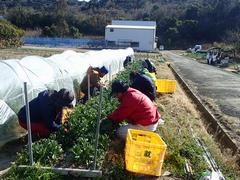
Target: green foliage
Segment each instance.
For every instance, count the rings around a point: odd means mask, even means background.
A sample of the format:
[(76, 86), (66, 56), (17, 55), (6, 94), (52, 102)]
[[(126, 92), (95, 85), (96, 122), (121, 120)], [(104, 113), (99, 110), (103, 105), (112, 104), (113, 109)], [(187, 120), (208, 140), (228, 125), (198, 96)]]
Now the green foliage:
[(33, 167), (35, 168), (22, 169), (18, 168), (15, 166), (12, 167), (9, 173), (9, 175), (1, 179), (4, 180), (36, 180), (36, 178), (39, 180), (64, 180), (65, 178), (49, 170), (44, 170), (40, 169), (40, 168), (39, 164), (38, 164)]
[[(73, 147), (71, 151), (74, 164), (77, 165), (86, 167), (90, 168), (93, 167), (94, 156), (95, 144), (95, 138), (94, 134), (92, 137), (88, 138), (84, 138), (80, 137), (77, 141), (75, 145)], [(97, 167), (100, 168), (101, 168), (101, 166), (105, 157), (110, 140), (106, 135), (101, 135), (99, 138), (99, 145), (97, 151)]]
[(237, 30), (231, 30), (227, 31), (225, 36), (224, 36), (223, 40), (230, 44), (232, 44), (238, 53), (240, 52), (240, 29), (235, 29)]
[[(34, 162), (42, 165), (45, 166), (47, 165), (52, 166), (58, 162), (63, 156), (63, 151), (60, 145), (56, 141), (49, 139), (43, 139), (33, 143), (32, 147), (33, 149), (33, 154)], [(27, 147), (20, 153), (18, 153), (17, 157), (16, 164), (21, 165), (27, 165), (30, 163), (29, 158), (28, 152), (28, 148)]]
[[(73, 113), (71, 113), (68, 121), (56, 134), (56, 138), (59, 143), (62, 144), (63, 148), (66, 149), (71, 148), (74, 143), (75, 143), (77, 139), (82, 138), (86, 138), (86, 139), (90, 138), (95, 137), (96, 127), (97, 118), (98, 114), (98, 97), (94, 97), (85, 104), (86, 105), (80, 104), (79, 104), (75, 109)], [(110, 95), (104, 93), (103, 99), (102, 102), (102, 110), (101, 119), (106, 118), (107, 115), (113, 111), (116, 107), (117, 103), (116, 99), (111, 98), (107, 97)]]
[(25, 0), (16, 2), (11, 0), (6, 2), (2, 0), (0, 3), (0, 10), (6, 12), (7, 18), (14, 24), (24, 29), (34, 29), (38, 28), (42, 29), (42, 35), (47, 36), (60, 36), (64, 37), (69, 36), (77, 38), (83, 35), (94, 35), (103, 36), (105, 31), (105, 26), (113, 19), (149, 20), (157, 21), (157, 36), (160, 38), (158, 44), (164, 44), (166, 48), (171, 47), (171, 48), (178, 47), (185, 48), (197, 43), (221, 41), (224, 34), (228, 35), (227, 31), (238, 31), (240, 26), (239, 21), (240, 4), (238, 0), (232, 0), (227, 3), (222, 0), (217, 1), (207, 0), (183, 0), (185, 1), (173, 0), (169, 1), (163, 0), (156, 0), (152, 1), (142, 0), (123, 0), (119, 1), (107, 0), (84, 2), (80, 2), (72, 0), (68, 0), (53, 1), (47, 0), (39, 1), (35, 0), (27, 1)]
[(197, 60), (202, 62), (206, 62), (206, 53), (203, 53), (198, 52), (194, 53), (186, 53), (185, 55), (188, 57), (193, 58)]
[(129, 82), (129, 75), (131, 71), (137, 71), (141, 69), (141, 61), (133, 61), (131, 65), (126, 67), (124, 71), (118, 73), (116, 78), (114, 79), (117, 80), (122, 80), (122, 81), (130, 83)]
[(194, 175), (193, 179), (199, 179), (202, 173), (207, 169), (207, 165), (203, 157), (203, 151), (197, 144), (196, 140), (194, 140), (191, 133), (189, 135), (189, 129), (186, 129), (183, 124), (187, 122), (188, 117), (178, 117), (178, 122), (175, 122), (173, 117), (172, 117), (167, 114), (164, 115), (165, 122), (164, 126), (160, 127), (159, 131), (165, 143), (168, 145), (163, 166), (164, 169), (171, 172), (175, 175), (181, 177), (185, 179), (186, 174), (184, 170), (186, 162), (192, 168)]
[(205, 161), (202, 155), (203, 155), (203, 149), (197, 145), (195, 141), (189, 141), (186, 139), (182, 145), (182, 147), (179, 151), (180, 155), (185, 158), (189, 161), (192, 167), (194, 167), (195, 174), (193, 175), (197, 176), (194, 178), (198, 179), (200, 178), (202, 173), (207, 169), (207, 166)]
[(20, 39), (23, 35), (24, 32), (8, 22), (3, 20), (0, 20), (0, 48), (14, 47), (18, 47), (21, 46), (22, 43), (21, 43)]
[(72, 34), (73, 38), (78, 38), (82, 37), (82, 35), (79, 30), (79, 29), (75, 27), (71, 27), (70, 30), (70, 34)]
[(23, 31), (22, 31), (19, 29), (15, 27), (6, 21), (0, 21), (0, 37), (3, 38), (12, 38), (21, 37), (23, 35)]

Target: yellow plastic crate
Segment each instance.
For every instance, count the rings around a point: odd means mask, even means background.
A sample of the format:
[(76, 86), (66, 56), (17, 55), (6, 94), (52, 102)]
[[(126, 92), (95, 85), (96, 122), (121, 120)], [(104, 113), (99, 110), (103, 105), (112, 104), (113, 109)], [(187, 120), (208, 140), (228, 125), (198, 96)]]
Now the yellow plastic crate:
[(156, 176), (160, 176), (165, 153), (167, 146), (165, 143), (158, 134), (152, 132), (137, 130), (129, 129), (128, 131), (125, 149), (125, 157), (126, 169), (131, 172), (148, 175)]
[(176, 91), (176, 80), (161, 79), (157, 79), (155, 82), (155, 84), (157, 88), (157, 92), (162, 93), (172, 93)]

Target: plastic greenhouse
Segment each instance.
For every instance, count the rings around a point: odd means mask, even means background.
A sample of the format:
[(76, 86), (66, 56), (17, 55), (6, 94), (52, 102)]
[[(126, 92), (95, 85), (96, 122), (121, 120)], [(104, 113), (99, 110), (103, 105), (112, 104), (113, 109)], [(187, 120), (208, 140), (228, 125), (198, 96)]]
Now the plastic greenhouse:
[(134, 51), (130, 48), (125, 49), (113, 50), (90, 51), (83, 53), (79, 53), (70, 50), (66, 51), (61, 54), (57, 54), (46, 58), (38, 56), (30, 56), (20, 59), (1, 60), (0, 63), (0, 132), (0, 146), (10, 140), (21, 136), (21, 133), (26, 133), (18, 125), (16, 114), (24, 104), (24, 99), (23, 82), (27, 82), (28, 86), (28, 97), (30, 101), (38, 95), (38, 93), (46, 89), (53, 89), (58, 90), (62, 88), (66, 88), (74, 91), (74, 83), (80, 84), (89, 66), (98, 67), (104, 66), (108, 68), (110, 75), (105, 77), (106, 78), (110, 77), (123, 69), (123, 62), (127, 56), (134, 57)]

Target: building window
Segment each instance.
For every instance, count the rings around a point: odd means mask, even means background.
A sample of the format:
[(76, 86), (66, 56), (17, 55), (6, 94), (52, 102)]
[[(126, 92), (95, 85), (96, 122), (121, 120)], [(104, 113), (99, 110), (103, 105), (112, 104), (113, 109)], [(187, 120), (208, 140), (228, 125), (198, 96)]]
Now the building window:
[(112, 28), (110, 28), (110, 32), (114, 32), (114, 29)]
[(117, 46), (123, 47), (127, 47), (131, 46), (131, 42), (130, 44), (129, 40), (118, 40), (117, 44), (119, 45)]
[(116, 42), (114, 41), (107, 41), (107, 45), (110, 46), (115, 46), (116, 44)]
[(139, 47), (139, 42), (131, 42), (131, 47)]

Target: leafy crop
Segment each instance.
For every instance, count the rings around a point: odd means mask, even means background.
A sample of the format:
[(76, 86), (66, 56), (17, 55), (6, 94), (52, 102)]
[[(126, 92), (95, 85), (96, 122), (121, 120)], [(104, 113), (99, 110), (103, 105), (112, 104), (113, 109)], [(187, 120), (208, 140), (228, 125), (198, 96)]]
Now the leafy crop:
[(35, 179), (42, 180), (64, 180), (65, 178), (55, 173), (50, 170), (42, 170), (39, 165), (40, 164), (38, 164), (33, 167), (35, 168), (23, 169), (17, 168), (15, 165), (12, 167), (9, 173), (10, 175), (6, 177), (2, 178), (2, 180), (37, 180)]
[(118, 73), (116, 78), (114, 79), (119, 80), (126, 82), (129, 82), (129, 75), (131, 71), (137, 71), (141, 69), (141, 61), (134, 61), (134, 62), (130, 64), (132, 65), (127, 66), (125, 70), (121, 72)]
[[(78, 165), (86, 167), (93, 167), (94, 156), (95, 144), (95, 139), (93, 138), (85, 139), (87, 138), (79, 138), (76, 143), (73, 147), (71, 151), (73, 155), (73, 161), (75, 165)], [(100, 142), (99, 145), (97, 153), (97, 163), (98, 167), (101, 167), (101, 165), (105, 157), (105, 154), (107, 150), (108, 146), (108, 145), (110, 141), (108, 137), (103, 135), (104, 136), (100, 136), (99, 141)]]
[[(49, 165), (51, 166), (57, 163), (63, 156), (63, 151), (60, 145), (56, 141), (49, 139), (42, 139), (37, 142), (33, 143), (32, 147), (33, 151), (33, 155), (34, 161), (42, 165)], [(27, 165), (31, 162), (29, 162), (29, 157), (27, 147), (21, 152), (23, 153), (18, 153), (16, 163), (19, 164)]]
[[(81, 104), (78, 105), (75, 109), (73, 113), (71, 113), (68, 121), (56, 134), (56, 138), (58, 142), (62, 145), (64, 149), (70, 149), (76, 142), (79, 138), (81, 138), (90, 139), (95, 137), (98, 112), (98, 97), (93, 97), (92, 99), (88, 101), (85, 105)], [(116, 99), (111, 98), (107, 95), (109, 94), (104, 94), (102, 101), (102, 108), (101, 119), (106, 118), (108, 114), (112, 112), (116, 107), (117, 103)]]

